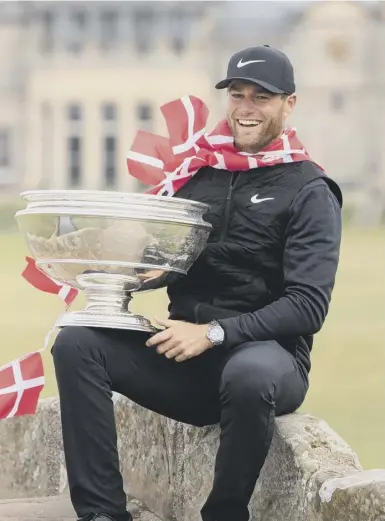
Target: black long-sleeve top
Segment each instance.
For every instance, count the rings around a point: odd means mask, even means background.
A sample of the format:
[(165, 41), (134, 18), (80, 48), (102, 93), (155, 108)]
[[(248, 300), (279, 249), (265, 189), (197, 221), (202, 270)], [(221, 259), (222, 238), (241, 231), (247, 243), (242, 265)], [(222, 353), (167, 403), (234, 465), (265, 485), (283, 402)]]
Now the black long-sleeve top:
[(328, 313), (338, 265), (341, 240), (341, 208), (333, 193), (322, 179), (316, 179), (303, 187), (293, 199), (290, 209), (291, 215), (287, 227), (283, 261), (285, 295), (276, 301), (257, 311), (219, 320), (225, 332), (225, 346), (229, 348), (248, 341), (271, 340), (283, 337), (294, 337), (314, 334), (320, 330)]

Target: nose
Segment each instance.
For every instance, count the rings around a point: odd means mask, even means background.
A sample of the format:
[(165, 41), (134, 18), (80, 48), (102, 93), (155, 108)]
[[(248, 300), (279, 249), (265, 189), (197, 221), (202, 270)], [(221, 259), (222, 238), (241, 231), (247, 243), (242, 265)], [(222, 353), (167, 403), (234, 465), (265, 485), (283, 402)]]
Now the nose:
[(240, 111), (241, 115), (245, 116), (249, 116), (254, 113), (256, 108), (253, 97), (251, 97), (245, 96), (242, 100), (241, 106), (240, 107)]

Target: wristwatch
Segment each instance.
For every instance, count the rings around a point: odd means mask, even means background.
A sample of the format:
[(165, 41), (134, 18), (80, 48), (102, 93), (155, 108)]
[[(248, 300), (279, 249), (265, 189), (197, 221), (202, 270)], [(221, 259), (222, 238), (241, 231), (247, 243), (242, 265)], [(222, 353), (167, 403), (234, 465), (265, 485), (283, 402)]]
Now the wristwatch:
[(216, 320), (212, 320), (209, 324), (208, 332), (207, 333), (207, 337), (211, 342), (212, 343), (214, 347), (223, 343), (225, 337), (225, 333), (222, 327)]

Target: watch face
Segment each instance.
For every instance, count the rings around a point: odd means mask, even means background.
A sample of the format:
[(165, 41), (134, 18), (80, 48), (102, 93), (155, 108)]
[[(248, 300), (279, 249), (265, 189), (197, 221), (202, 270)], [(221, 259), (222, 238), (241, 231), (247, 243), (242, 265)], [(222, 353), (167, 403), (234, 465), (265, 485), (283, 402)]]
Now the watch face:
[(210, 340), (212, 340), (214, 342), (220, 342), (222, 341), (224, 337), (224, 333), (222, 328), (220, 328), (222, 327), (218, 325), (213, 327), (210, 333)]

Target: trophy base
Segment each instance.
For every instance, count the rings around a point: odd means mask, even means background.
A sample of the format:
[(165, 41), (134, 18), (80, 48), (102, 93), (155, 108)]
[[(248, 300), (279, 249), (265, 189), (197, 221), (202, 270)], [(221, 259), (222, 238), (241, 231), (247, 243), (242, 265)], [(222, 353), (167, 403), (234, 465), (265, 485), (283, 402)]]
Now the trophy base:
[(105, 313), (98, 313), (86, 310), (83, 311), (64, 313), (58, 319), (55, 325), (60, 328), (71, 326), (77, 326), (101, 328), (107, 328), (139, 331), (151, 333), (152, 334), (157, 332), (157, 330), (148, 319), (140, 315), (132, 314), (128, 312), (113, 313), (109, 314)]

